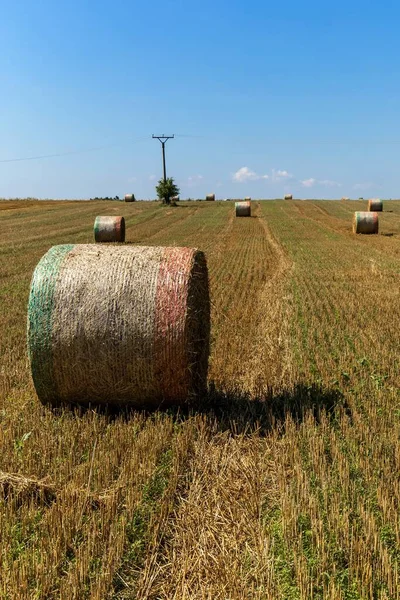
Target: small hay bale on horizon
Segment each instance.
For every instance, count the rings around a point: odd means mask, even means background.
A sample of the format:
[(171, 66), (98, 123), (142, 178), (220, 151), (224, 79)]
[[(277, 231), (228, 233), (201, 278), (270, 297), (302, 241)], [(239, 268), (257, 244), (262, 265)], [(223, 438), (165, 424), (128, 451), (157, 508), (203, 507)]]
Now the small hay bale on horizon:
[(235, 202), (235, 213), (236, 217), (250, 217), (251, 215), (251, 202), (249, 201), (238, 201), (240, 202)]
[(53, 246), (42, 258), (33, 273), (29, 297), (27, 337), (29, 361), (34, 385), (40, 402), (53, 406), (74, 405), (110, 405), (154, 409), (175, 404), (184, 404), (206, 392), (210, 336), (210, 306), (207, 265), (204, 254), (196, 249), (172, 247), (111, 246), (91, 244)]
[(97, 216), (94, 223), (94, 234), (95, 242), (125, 242), (125, 219), (121, 216)]
[(353, 234), (378, 234), (379, 228), (379, 220), (377, 212), (362, 211), (358, 211), (354, 213), (353, 220)]
[(373, 198), (375, 199), (369, 199), (368, 202), (368, 211), (376, 212), (380, 212), (383, 211), (383, 203), (381, 199)]
[(206, 196), (206, 201), (215, 201), (215, 194), (209, 194), (207, 195)]
[(133, 194), (126, 194), (124, 197), (124, 201), (127, 202), (135, 202), (136, 200), (135, 195)]
[(343, 201), (347, 201), (351, 199), (348, 197), (342, 197), (341, 200)]
[(291, 194), (285, 194), (284, 196), (284, 200), (291, 200), (293, 199), (293, 195)]

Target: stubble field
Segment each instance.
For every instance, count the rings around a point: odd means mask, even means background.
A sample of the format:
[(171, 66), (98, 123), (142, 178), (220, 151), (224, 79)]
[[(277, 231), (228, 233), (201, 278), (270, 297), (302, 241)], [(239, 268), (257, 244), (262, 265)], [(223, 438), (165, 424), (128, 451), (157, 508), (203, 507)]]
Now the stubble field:
[[(81, 202), (0, 202), (0, 599), (120, 600), (361, 599), (400, 599), (400, 406), (399, 343), (400, 201), (385, 202), (378, 236), (352, 236), (352, 214), (367, 203), (351, 201), (278, 201), (252, 202), (252, 218), (235, 219), (232, 202), (187, 203), (171, 209), (154, 203)], [(54, 244), (91, 242), (94, 217), (103, 214), (126, 216), (128, 244), (192, 246), (205, 251), (209, 268), (212, 310), (212, 342), (209, 375), (209, 396), (194, 410), (139, 412), (107, 415), (94, 412), (52, 411), (40, 405), (31, 382), (26, 353), (26, 308), (31, 275), (39, 259)], [(4, 474), (22, 475), (33, 480), (17, 483)]]

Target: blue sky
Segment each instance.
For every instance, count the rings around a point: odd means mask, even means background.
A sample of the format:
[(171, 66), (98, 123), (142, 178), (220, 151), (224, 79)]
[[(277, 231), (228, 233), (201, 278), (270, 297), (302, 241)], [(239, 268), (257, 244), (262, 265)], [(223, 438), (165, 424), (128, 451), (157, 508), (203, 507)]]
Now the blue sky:
[(400, 176), (398, 156), (400, 149), (399, 5), (394, 2), (285, 2), (204, 0), (195, 3), (172, 0), (155, 0), (150, 3), (121, 1), (2, 1), (0, 26), (0, 160), (72, 152), (64, 156), (17, 162), (0, 162), (0, 197), (85, 198), (134, 192), (137, 197), (154, 197), (154, 181), (162, 176), (160, 142), (151, 139), (151, 133), (175, 133), (177, 137), (167, 143), (167, 173), (180, 184), (182, 197), (201, 197), (213, 191), (220, 197), (279, 197), (290, 191), (297, 197), (400, 197)]

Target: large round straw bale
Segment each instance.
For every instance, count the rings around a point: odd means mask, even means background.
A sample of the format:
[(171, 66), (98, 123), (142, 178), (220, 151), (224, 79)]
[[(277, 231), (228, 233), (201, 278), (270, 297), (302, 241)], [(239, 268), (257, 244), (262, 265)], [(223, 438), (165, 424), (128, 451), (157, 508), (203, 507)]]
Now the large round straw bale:
[(238, 202), (235, 202), (235, 211), (236, 217), (250, 217), (251, 215), (251, 202), (249, 201), (242, 201)]
[(94, 225), (94, 237), (96, 242), (125, 242), (125, 219), (121, 216), (97, 216)]
[(377, 234), (379, 226), (378, 216), (377, 212), (359, 211), (354, 213), (353, 222), (353, 233), (370, 234)]
[(103, 246), (92, 244), (54, 246), (42, 257), (33, 274), (28, 307), (28, 350), (33, 380), (39, 400), (54, 406), (75, 403), (80, 404), (125, 405), (141, 408), (183, 403), (206, 390), (210, 327), (210, 310), (207, 267), (204, 254), (196, 249), (128, 246)]
[(136, 201), (135, 195), (133, 194), (126, 194), (124, 198), (125, 202), (132, 202)]
[(369, 199), (368, 202), (368, 211), (379, 212), (381, 212), (383, 209), (383, 205), (382, 200), (378, 199)]
[(215, 194), (209, 194), (207, 195), (206, 196), (206, 201), (215, 201)]
[(284, 200), (291, 200), (293, 199), (293, 195), (291, 194), (287, 194), (284, 196)]

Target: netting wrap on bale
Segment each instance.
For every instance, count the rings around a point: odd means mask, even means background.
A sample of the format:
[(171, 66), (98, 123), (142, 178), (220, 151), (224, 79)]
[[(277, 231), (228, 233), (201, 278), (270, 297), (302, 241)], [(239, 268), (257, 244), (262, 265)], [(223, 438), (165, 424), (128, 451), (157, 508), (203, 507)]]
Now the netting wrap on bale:
[(354, 212), (353, 223), (353, 233), (368, 234), (377, 234), (379, 229), (379, 225), (378, 214), (375, 212), (362, 211)]
[(97, 216), (94, 225), (94, 237), (96, 242), (125, 242), (125, 219), (121, 216)]
[(368, 202), (368, 211), (379, 212), (383, 211), (383, 205), (382, 200), (378, 199), (370, 199)]
[(251, 202), (249, 201), (242, 201), (238, 202), (235, 202), (235, 211), (236, 217), (250, 217), (251, 215)]
[(287, 194), (284, 196), (284, 200), (292, 200), (293, 198), (292, 194)]
[(135, 196), (134, 194), (126, 194), (124, 198), (125, 202), (132, 202), (136, 201)]
[(160, 405), (182, 404), (206, 390), (209, 351), (210, 311), (207, 264), (203, 252), (188, 248), (98, 246), (93, 244), (53, 246), (41, 259), (33, 273), (28, 308), (28, 350), (33, 380), (39, 400), (57, 407), (63, 404), (110, 404), (152, 408)]
[(206, 201), (215, 201), (215, 194), (209, 194), (207, 195), (206, 196)]

